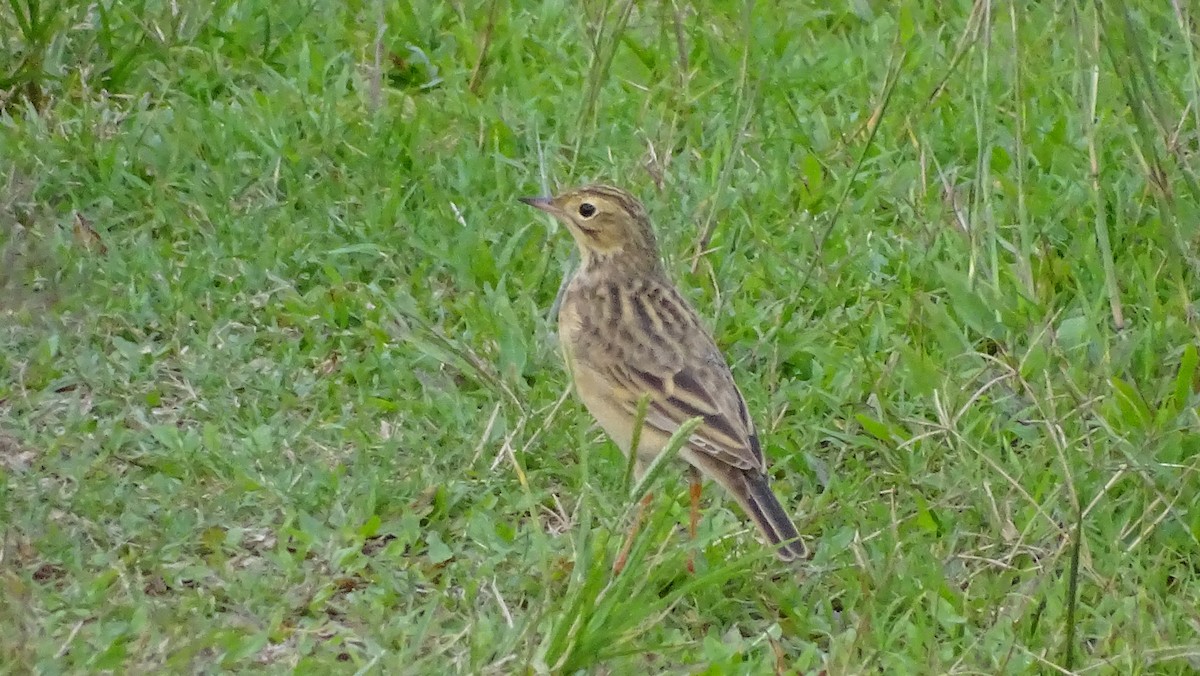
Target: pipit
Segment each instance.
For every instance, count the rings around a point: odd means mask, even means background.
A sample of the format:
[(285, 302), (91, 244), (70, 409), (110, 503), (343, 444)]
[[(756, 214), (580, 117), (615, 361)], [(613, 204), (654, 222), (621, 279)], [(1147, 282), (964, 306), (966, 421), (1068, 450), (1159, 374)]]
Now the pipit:
[[(793, 523), (769, 486), (765, 459), (749, 411), (723, 356), (697, 314), (673, 284), (661, 260), (654, 233), (643, 205), (625, 190), (603, 185), (589, 185), (552, 197), (527, 197), (520, 200), (554, 216), (570, 230), (581, 254), (580, 266), (568, 284), (559, 312), (559, 338), (576, 393), (591, 414), (627, 457), (633, 452), (635, 477), (640, 478), (682, 423), (698, 416), (702, 420), (678, 453), (689, 466), (691, 506), (690, 533), (695, 538), (701, 474), (712, 479), (730, 493), (783, 561), (806, 558), (806, 550)], [(614, 567), (622, 569), (651, 495), (647, 494)], [(648, 402), (637, 449), (631, 449), (639, 402), (645, 396)]]

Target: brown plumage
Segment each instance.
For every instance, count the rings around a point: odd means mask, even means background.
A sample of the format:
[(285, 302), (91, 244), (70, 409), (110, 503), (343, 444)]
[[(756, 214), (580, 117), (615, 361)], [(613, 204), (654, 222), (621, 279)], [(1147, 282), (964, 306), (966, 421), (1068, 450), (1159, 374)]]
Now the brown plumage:
[(594, 418), (627, 456), (631, 451), (634, 422), (640, 397), (649, 394), (649, 403), (633, 465), (639, 479), (682, 422), (698, 416), (703, 420), (680, 451), (681, 459), (728, 490), (784, 561), (807, 556), (794, 524), (769, 487), (766, 463), (749, 411), (725, 361), (694, 309), (681, 295), (663, 268), (651, 224), (641, 203), (622, 189), (592, 184), (552, 198), (521, 198), (524, 202), (556, 216), (573, 234), (582, 255), (581, 266), (569, 283), (559, 312), (560, 342), (578, 395)]

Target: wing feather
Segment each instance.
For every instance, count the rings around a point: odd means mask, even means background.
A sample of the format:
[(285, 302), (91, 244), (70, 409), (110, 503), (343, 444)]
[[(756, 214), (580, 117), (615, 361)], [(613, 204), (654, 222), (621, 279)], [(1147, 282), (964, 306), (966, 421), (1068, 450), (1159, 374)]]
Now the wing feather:
[(633, 417), (642, 395), (650, 395), (645, 424), (669, 436), (686, 420), (699, 416), (703, 421), (689, 441), (689, 447), (738, 469), (763, 468), (765, 463), (744, 401), (721, 354), (693, 310), (669, 284), (647, 284), (623, 289), (614, 284), (605, 290), (610, 316), (635, 320), (623, 322), (602, 322), (591, 327), (598, 340), (577, 355), (594, 371), (609, 381), (618, 405)]

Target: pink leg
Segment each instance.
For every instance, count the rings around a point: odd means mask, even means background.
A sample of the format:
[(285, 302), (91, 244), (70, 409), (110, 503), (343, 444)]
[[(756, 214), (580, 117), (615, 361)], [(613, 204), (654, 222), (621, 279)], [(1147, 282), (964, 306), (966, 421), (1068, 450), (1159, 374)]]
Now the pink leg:
[(689, 473), (690, 483), (689, 491), (690, 496), (689, 531), (690, 546), (687, 563), (689, 573), (695, 574), (694, 556), (699, 516), (699, 504), (702, 491), (702, 487), (700, 475), (694, 469)]

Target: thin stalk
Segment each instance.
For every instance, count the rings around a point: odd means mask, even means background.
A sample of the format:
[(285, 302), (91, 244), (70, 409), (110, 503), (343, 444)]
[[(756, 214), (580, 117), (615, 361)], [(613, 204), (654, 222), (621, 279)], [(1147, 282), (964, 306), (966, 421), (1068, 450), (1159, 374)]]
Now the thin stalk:
[(1116, 276), (1107, 220), (1107, 210), (1100, 181), (1099, 155), (1096, 149), (1100, 40), (1100, 30), (1098, 21), (1094, 23), (1093, 40), (1089, 68), (1091, 74), (1088, 105), (1085, 111), (1084, 129), (1088, 147), (1092, 193), (1095, 216), (1095, 231), (1105, 277), (1105, 285), (1114, 325), (1118, 331), (1124, 327), (1124, 321), (1120, 290)]
[(1025, 188), (1025, 175), (1026, 153), (1024, 141), (1026, 121), (1025, 121), (1021, 63), (1022, 54), (1016, 3), (1009, 4), (1010, 20), (1013, 38), (1013, 60), (1015, 135), (1015, 141), (1019, 254), (1016, 268), (1029, 297), (1036, 298), (1036, 290), (1032, 270), (1032, 234), (1027, 211)]

